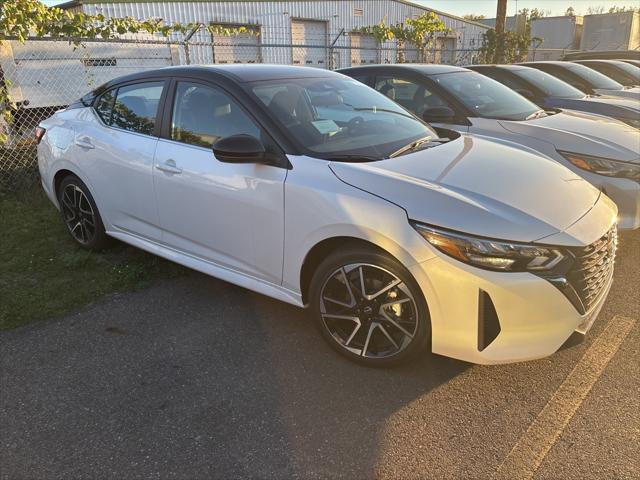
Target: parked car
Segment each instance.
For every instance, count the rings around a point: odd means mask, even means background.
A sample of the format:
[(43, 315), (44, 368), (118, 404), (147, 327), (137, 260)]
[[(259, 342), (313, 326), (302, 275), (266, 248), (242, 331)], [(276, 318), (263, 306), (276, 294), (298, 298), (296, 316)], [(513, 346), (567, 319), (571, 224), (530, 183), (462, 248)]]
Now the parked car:
[(591, 68), (603, 74), (616, 81), (624, 86), (636, 86), (640, 85), (640, 68), (631, 64), (625, 62), (613, 60), (578, 60), (574, 62)]
[(468, 67), (505, 85), (545, 109), (562, 108), (576, 110), (615, 118), (636, 128), (640, 129), (640, 102), (629, 98), (615, 97), (600, 95), (586, 95), (581, 91), (561, 80), (543, 71), (520, 65), (474, 65)]
[(454, 131), (437, 132), (385, 96), (339, 73), (305, 67), (258, 65), (169, 68), (130, 75), (105, 84), (38, 126), (38, 155), (43, 188), (57, 207), (72, 238), (83, 248), (102, 248), (109, 236), (216, 277), (298, 306), (308, 305), (326, 341), (341, 354), (362, 363), (379, 366), (402, 361), (430, 344), (433, 352), (479, 363), (500, 363), (544, 357), (556, 351), (575, 331), (586, 332), (599, 312), (611, 284), (616, 243), (616, 206), (607, 196), (564, 167), (537, 154)]
[(536, 151), (567, 167), (607, 193), (618, 205), (620, 212), (620, 227), (627, 229), (640, 228), (640, 160), (638, 150), (638, 130), (612, 119), (568, 110), (544, 110), (504, 85), (478, 73), (461, 67), (434, 65), (412, 65), (404, 64), (355, 67), (341, 71), (387, 95), (403, 106), (434, 125), (462, 132), (510, 141)]
[(563, 56), (561, 59), (567, 61), (593, 59), (619, 59), (640, 60), (640, 51), (636, 50), (593, 50), (591, 51), (584, 51), (568, 53)]
[(637, 100), (640, 99), (640, 88), (636, 87), (625, 87), (614, 80), (586, 66), (571, 62), (551, 61), (545, 61), (543, 62), (531, 62), (521, 63), (523, 65), (538, 69), (557, 77), (573, 86), (586, 94), (597, 94), (632, 98)]
[(640, 67), (640, 60), (624, 59), (617, 59), (617, 60), (633, 65), (637, 67)]

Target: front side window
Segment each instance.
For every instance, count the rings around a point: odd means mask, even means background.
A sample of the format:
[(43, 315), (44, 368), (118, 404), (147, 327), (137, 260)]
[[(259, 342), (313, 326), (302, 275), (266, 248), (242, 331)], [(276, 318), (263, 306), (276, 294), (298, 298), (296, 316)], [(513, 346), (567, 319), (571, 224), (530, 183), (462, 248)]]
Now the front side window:
[(111, 121), (114, 102), (117, 89), (113, 89), (106, 92), (101, 95), (96, 102), (95, 109), (97, 113), (105, 124), (111, 125)]
[(248, 90), (262, 103), (269, 114), (273, 116), (294, 141), (315, 157), (346, 160), (350, 156), (373, 160), (387, 158), (400, 148), (413, 141), (427, 137), (437, 138), (437, 133), (384, 95), (352, 79), (327, 77), (259, 81), (248, 83)]
[[(619, 68), (617, 64), (611, 64), (592, 62), (584, 65), (591, 68), (624, 85), (635, 85), (639, 79), (628, 73), (623, 69)], [(627, 66), (634, 68), (631, 64)]]
[(376, 77), (375, 89), (384, 94), (409, 110), (415, 113), (418, 117), (422, 118), (425, 110), (432, 107), (449, 106), (442, 98), (420, 83), (395, 77)]
[(431, 79), (461, 102), (472, 112), (472, 116), (488, 118), (511, 120), (523, 120), (540, 110), (538, 106), (497, 81), (475, 72), (454, 72), (435, 75)]
[(542, 71), (530, 68), (512, 70), (513, 75), (525, 80), (540, 90), (546, 95), (555, 97), (568, 98), (581, 98), (585, 96), (580, 90), (554, 76)]
[(148, 82), (124, 86), (118, 88), (115, 102), (111, 119), (111, 124), (116, 127), (126, 130), (147, 135), (152, 135), (154, 130), (157, 112), (164, 84), (161, 80), (160, 82)]
[(175, 94), (171, 128), (171, 138), (176, 141), (193, 145), (210, 148), (218, 140), (232, 135), (245, 134), (260, 138), (261, 131), (257, 125), (226, 92), (218, 88), (190, 82), (178, 82)]

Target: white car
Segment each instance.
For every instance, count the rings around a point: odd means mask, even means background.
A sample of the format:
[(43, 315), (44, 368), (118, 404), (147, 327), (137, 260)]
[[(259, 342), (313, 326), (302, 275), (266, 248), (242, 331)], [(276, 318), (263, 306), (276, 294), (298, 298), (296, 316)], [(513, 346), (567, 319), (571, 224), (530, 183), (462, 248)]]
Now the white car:
[(636, 229), (640, 227), (640, 130), (616, 120), (599, 115), (560, 109), (543, 109), (501, 83), (468, 69), (442, 65), (412, 65), (377, 65), (344, 69), (341, 72), (370, 85), (432, 124), (460, 132), (486, 136), (503, 141), (514, 142), (548, 157), (566, 166), (604, 192), (617, 204), (620, 214), (619, 229)]
[(586, 332), (599, 312), (611, 285), (616, 244), (616, 206), (609, 198), (564, 167), (540, 156), (482, 139), (450, 132), (447, 140), (386, 97), (344, 75), (312, 68), (259, 65), (218, 67), (176, 67), (135, 74), (112, 81), (42, 123), (36, 132), (42, 187), (61, 212), (70, 235), (84, 248), (103, 248), (108, 235), (199, 271), (298, 306), (308, 305), (325, 339), (340, 353), (368, 365), (385, 366), (405, 359), (427, 346), (437, 353), (473, 362), (490, 364), (540, 358), (554, 353), (574, 332)]

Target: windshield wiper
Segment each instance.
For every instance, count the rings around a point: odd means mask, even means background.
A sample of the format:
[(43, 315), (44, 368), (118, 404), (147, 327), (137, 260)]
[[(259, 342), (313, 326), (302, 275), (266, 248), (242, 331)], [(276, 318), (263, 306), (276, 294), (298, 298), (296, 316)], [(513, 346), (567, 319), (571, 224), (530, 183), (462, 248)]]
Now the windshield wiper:
[(352, 108), (355, 111), (364, 111), (381, 112), (390, 113), (398, 115), (415, 120), (415, 117), (410, 114), (401, 112), (394, 110), (382, 108), (374, 107), (356, 107), (351, 104), (343, 103), (345, 105)]
[(432, 137), (428, 136), (417, 140), (397, 150), (391, 154), (389, 158), (393, 158), (409, 152), (418, 150), (425, 144), (425, 148), (429, 148), (429, 144), (437, 144), (449, 142), (451, 140), (448, 138), (437, 138), (433, 139)]
[(529, 120), (539, 118), (543, 116), (546, 116), (547, 114), (545, 110), (541, 109), (531, 114), (525, 118), (525, 120)]
[(364, 155), (350, 154), (339, 154), (323, 158), (326, 160), (334, 161), (353, 162), (362, 162), (379, 161), (383, 158)]

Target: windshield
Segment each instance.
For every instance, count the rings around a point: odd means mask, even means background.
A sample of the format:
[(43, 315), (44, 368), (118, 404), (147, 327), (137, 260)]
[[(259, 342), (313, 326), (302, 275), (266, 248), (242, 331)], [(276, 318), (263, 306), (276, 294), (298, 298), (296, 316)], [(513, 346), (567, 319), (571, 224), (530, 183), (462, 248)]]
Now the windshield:
[(579, 64), (571, 64), (564, 67), (568, 69), (573, 73), (590, 84), (592, 88), (601, 89), (619, 90), (623, 88), (621, 84), (613, 80), (599, 72), (583, 65)]
[(567, 83), (545, 72), (530, 68), (524, 68), (522, 69), (515, 69), (511, 72), (518, 77), (528, 82), (540, 90), (546, 95), (554, 97), (571, 98), (584, 98), (584, 93)]
[(622, 70), (634, 79), (635, 79), (637, 83), (640, 83), (640, 67), (627, 63), (619, 61), (614, 61), (616, 62), (612, 62), (617, 68)]
[(312, 156), (329, 159), (350, 161), (377, 160), (389, 157), (403, 147), (420, 139), (429, 138), (434, 140), (439, 137), (432, 129), (382, 94), (352, 79), (324, 77), (320, 78), (304, 78), (258, 81), (249, 84), (250, 90), (295, 140), (305, 148)]
[(512, 120), (524, 120), (541, 109), (536, 105), (504, 85), (494, 80), (475, 72), (467, 71), (462, 71), (431, 76), (431, 78), (460, 101), (478, 117)]

